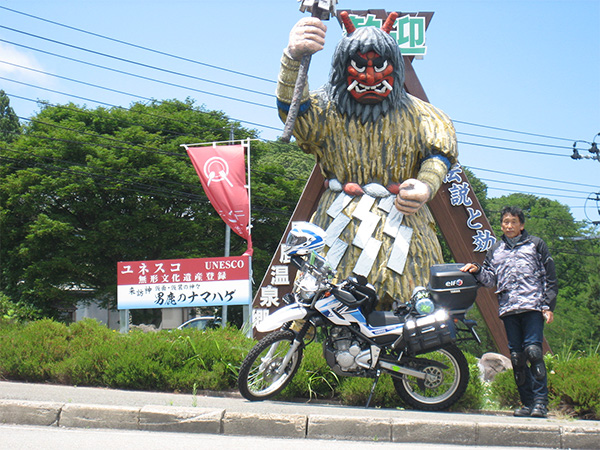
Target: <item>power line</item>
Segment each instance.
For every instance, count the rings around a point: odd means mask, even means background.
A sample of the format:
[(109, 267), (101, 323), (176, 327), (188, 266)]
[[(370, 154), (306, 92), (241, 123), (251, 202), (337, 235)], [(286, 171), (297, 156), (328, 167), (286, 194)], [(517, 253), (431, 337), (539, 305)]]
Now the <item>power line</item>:
[(90, 35), (128, 46), (140, 49), (154, 53), (188, 62), (218, 70), (271, 83), (276, 83), (276, 81), (245, 73), (202, 62), (188, 58), (164, 52), (124, 41), (74, 27), (26, 13), (2, 6), (0, 6), (1, 9), (3, 9), (49, 23), (62, 27)]
[(496, 146), (485, 144), (468, 142), (462, 141), (458, 141), (459, 144), (476, 146), (502, 150), (512, 151), (525, 153), (542, 155), (549, 156), (554, 156), (570, 158), (570, 155), (558, 154), (554, 153), (534, 151), (532, 150), (517, 149), (506, 147)]
[[(182, 87), (186, 89), (191, 89), (191, 88), (145, 76), (93, 63), (47, 51), (28, 46), (3, 39), (0, 39), (0, 42), (4, 42), (9, 44), (45, 54), (59, 58), (86, 65), (97, 68), (99, 68), (117, 73), (126, 75), (176, 87)], [(183, 73), (177, 72), (169, 71), (184, 77), (193, 79), (225, 87), (274, 98), (277, 97), (273, 94), (254, 90), (230, 84), (198, 77)], [(30, 70), (36, 70), (22, 66), (18, 66)], [(2, 61), (7, 64), (13, 64), (8, 62)]]
[[(95, 103), (99, 105), (115, 108), (127, 111), (131, 111), (131, 109), (118, 105), (116, 105), (98, 100), (80, 96), (52, 89), (34, 85), (24, 82), (0, 76), (0, 79), (14, 83), (57, 94), (86, 101)], [(279, 128), (235, 118), (229, 117), (230, 120), (234, 122), (246, 123), (252, 125), (275, 130), (283, 130)], [(63, 108), (66, 106), (60, 105), (56, 105), (46, 101), (30, 99), (13, 94), (9, 94), (10, 96), (38, 103), (40, 103), (56, 107)], [(181, 122), (180, 120), (171, 118), (167, 116), (154, 115), (146, 112), (136, 112), (143, 115), (150, 115), (156, 117), (168, 118), (170, 121)], [(158, 104), (166, 103), (155, 99), (141, 98), (150, 102), (154, 102)], [(134, 94), (128, 94), (134, 96)], [(184, 123), (190, 123), (188, 122), (183, 122)]]
[(486, 125), (477, 124), (475, 123), (457, 120), (453, 120), (453, 122), (471, 126), (479, 127), (497, 130), (511, 133), (520, 134), (550, 139), (568, 141), (572, 143), (573, 139), (570, 139), (539, 134), (527, 132), (512, 130), (504, 128)]
[[(126, 145), (132, 145), (137, 147), (141, 147), (138, 145), (123, 141), (119, 141), (115, 139), (91, 133), (87, 133), (82, 131), (40, 121), (32, 120), (31, 121), (54, 127), (63, 129), (79, 133), (83, 135), (87, 135), (122, 143)], [(77, 141), (72, 141), (57, 139), (58, 138), (40, 137), (43, 139), (57, 140), (90, 145), (95, 145), (111, 148), (129, 148), (127, 147), (118, 147), (102, 144), (93, 143)], [(181, 156), (183, 155), (163, 151), (159, 149), (143, 148), (144, 151), (151, 151)], [(579, 197), (567, 196), (558, 194), (554, 194), (555, 197), (570, 198), (577, 198)], [(544, 189), (553, 189), (551, 188), (547, 188), (516, 183), (511, 183), (529, 187), (536, 187)], [(506, 182), (495, 180), (483, 180), (500, 183), (506, 183)], [(507, 192), (521, 192), (516, 190), (502, 189)], [(578, 192), (583, 193), (582, 191), (566, 190), (572, 192)], [(548, 195), (546, 194), (533, 193), (536, 195)], [(490, 186), (491, 190), (495, 187)], [(29, 118), (24, 120), (30, 120)]]
[[(192, 75), (163, 68), (116, 56), (67, 43), (19, 30), (6, 26), (0, 25), (1, 28), (28, 36), (71, 48), (96, 55), (138, 66), (178, 76), (216, 84), (229, 87), (232, 87), (224, 83), (217, 82), (212, 80), (209, 80)], [(248, 90), (249, 91), (263, 95), (268, 95), (273, 97), (275, 96), (261, 92)], [(242, 90), (246, 90), (248, 89), (235, 87)]]
[[(175, 55), (110, 37), (78, 28), (30, 14), (22, 12), (6, 7), (0, 6), (0, 8), (19, 14), (79, 32), (150, 52), (217, 69), (260, 80), (271, 83), (276, 83), (276, 81), (265, 78), (252, 75), (242, 72), (235, 71), (218, 66), (208, 64), (195, 60)], [(453, 120), (455, 123), (512, 133), (525, 135), (572, 142), (572, 139), (514, 130), (505, 128), (474, 123), (467, 121)], [(82, 48), (51, 39), (7, 27), (1, 27), (9, 30), (46, 40), (63, 45), (98, 54), (107, 57), (117, 59), (134, 64), (137, 62)], [(175, 72), (153, 66), (148, 67), (181, 75), (180, 73)]]
[[(481, 181), (492, 182), (507, 184), (514, 186), (532, 187), (535, 188), (551, 190), (557, 189), (553, 187), (546, 187), (537, 185), (533, 185), (521, 183), (511, 182), (496, 180), (492, 179), (480, 178)], [(580, 191), (568, 189), (561, 188), (561, 192), (568, 192), (586, 194), (586, 195), (590, 192), (586, 191)]]
[[(0, 63), (6, 64), (45, 75), (58, 78), (77, 83), (125, 95), (131, 95), (131, 96), (147, 100), (152, 100), (152, 99), (134, 94), (129, 94), (125, 92), (83, 81), (70, 78), (31, 68), (0, 60)], [(201, 93), (208, 95), (253, 105), (271, 109), (276, 109), (276, 107), (233, 97), (227, 96), (193, 88), (162, 81), (153, 80), (153, 81)], [(149, 78), (140, 76), (140, 78), (149, 79)]]
[(477, 167), (471, 166), (462, 166), (471, 170), (475, 170), (495, 173), (503, 175), (518, 177), (522, 177), (530, 179), (535, 179), (537, 180), (558, 183), (573, 185), (577, 185), (586, 187), (597, 188), (597, 186), (586, 184), (568, 181), (555, 180), (528, 175), (519, 174), (500, 171), (489, 169), (485, 169)]
[(532, 142), (502, 138), (482, 135), (464, 132), (457, 131), (456, 134), (457, 134), (486, 139), (496, 140), (521, 144), (532, 145), (538, 146), (555, 148), (571, 150), (571, 147), (546, 144), (542, 143)]

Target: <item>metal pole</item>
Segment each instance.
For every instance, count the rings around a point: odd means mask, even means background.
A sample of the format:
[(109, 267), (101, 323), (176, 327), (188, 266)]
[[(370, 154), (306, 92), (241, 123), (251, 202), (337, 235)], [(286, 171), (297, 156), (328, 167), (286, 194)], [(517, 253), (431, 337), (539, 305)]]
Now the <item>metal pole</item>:
[[(230, 254), (231, 229), (228, 224), (225, 224), (225, 241), (224, 256), (229, 258)], [(227, 324), (228, 314), (228, 306), (223, 304), (222, 309), (222, 325), (221, 323), (222, 328), (225, 328)], [(230, 139), (232, 143), (234, 139), (234, 128), (232, 123), (230, 126)]]
[[(243, 306), (243, 323), (248, 325), (247, 335), (250, 339), (253, 335), (252, 316), (252, 304), (253, 300), (252, 293), (252, 255), (249, 258), (249, 287), (250, 297), (246, 306)], [(247, 140), (247, 183), (249, 210), (249, 219), (248, 223), (249, 231), (249, 235), (251, 236), (252, 225), (251, 223), (252, 219), (251, 210), (251, 198), (250, 161), (251, 157), (250, 152), (250, 137)]]

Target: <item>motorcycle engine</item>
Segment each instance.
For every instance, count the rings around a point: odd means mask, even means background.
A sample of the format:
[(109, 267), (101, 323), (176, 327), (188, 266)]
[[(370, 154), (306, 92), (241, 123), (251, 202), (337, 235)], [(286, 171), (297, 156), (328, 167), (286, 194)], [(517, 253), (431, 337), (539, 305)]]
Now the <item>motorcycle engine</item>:
[(331, 330), (329, 338), (324, 344), (324, 355), (330, 367), (337, 373), (343, 372), (344, 375), (348, 375), (348, 372), (357, 372), (371, 367), (371, 352), (367, 344), (358, 340), (348, 329), (341, 327), (335, 327)]

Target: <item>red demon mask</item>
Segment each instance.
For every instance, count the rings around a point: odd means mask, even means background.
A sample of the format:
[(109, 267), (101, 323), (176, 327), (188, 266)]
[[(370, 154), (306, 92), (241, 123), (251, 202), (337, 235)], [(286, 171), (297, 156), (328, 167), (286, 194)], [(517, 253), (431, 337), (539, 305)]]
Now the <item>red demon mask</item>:
[(389, 95), (393, 88), (394, 82), (393, 72), (394, 68), (389, 60), (379, 55), (374, 51), (370, 51), (365, 54), (358, 52), (351, 57), (348, 69), (348, 91), (357, 102), (365, 104), (376, 104), (381, 102)]

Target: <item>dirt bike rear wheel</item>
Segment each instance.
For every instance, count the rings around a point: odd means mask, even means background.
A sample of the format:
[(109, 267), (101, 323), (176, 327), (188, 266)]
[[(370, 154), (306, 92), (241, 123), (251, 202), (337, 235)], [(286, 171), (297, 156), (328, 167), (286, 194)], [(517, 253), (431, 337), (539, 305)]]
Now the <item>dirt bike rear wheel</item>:
[(238, 378), (238, 388), (243, 397), (251, 401), (266, 400), (280, 393), (289, 383), (293, 378), (301, 363), (303, 352), (302, 345), (296, 349), (286, 367), (282, 368), (281, 366), (286, 355), (291, 349), (296, 334), (290, 330), (283, 331), (279, 330), (266, 336), (256, 344), (246, 357), (241, 365)]
[[(397, 393), (407, 404), (417, 409), (429, 411), (437, 411), (447, 409), (459, 400), (466, 390), (469, 379), (469, 371), (468, 364), (461, 350), (453, 343), (439, 350), (418, 356), (409, 366), (414, 369), (424, 372), (428, 375), (424, 381), (413, 376), (404, 375), (400, 378), (393, 378), (394, 386)], [(431, 361), (435, 361), (442, 364), (432, 364)]]

